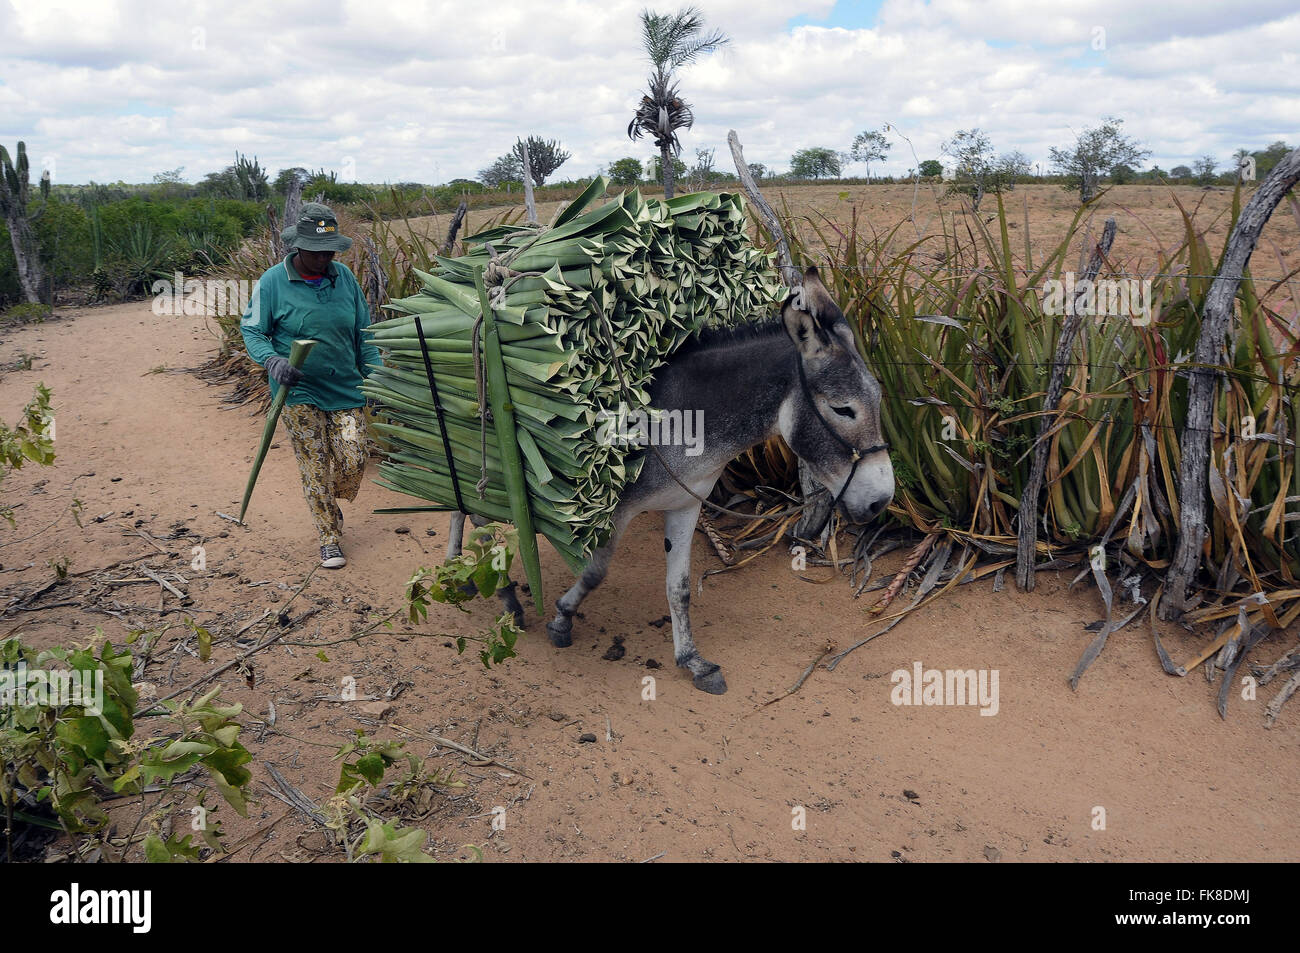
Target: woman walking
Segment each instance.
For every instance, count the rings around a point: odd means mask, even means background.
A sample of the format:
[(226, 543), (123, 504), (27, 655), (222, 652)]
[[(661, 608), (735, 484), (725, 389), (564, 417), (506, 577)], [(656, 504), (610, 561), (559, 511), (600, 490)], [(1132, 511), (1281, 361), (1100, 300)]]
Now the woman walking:
[[(356, 499), (368, 454), (363, 398), (359, 388), (367, 373), (367, 365), (380, 363), (379, 351), (362, 332), (372, 320), (361, 286), (346, 266), (333, 260), (336, 252), (348, 250), (352, 240), (340, 234), (336, 217), (326, 205), (306, 203), (297, 223), (285, 230), (286, 246), (293, 248), (284, 260), (261, 275), (240, 324), (248, 355), (267, 369), (273, 397), (282, 386), (290, 388), (282, 416), (297, 459), (307, 504), (319, 538), (322, 567), (339, 569), (347, 564), (340, 545), (343, 517), (335, 499)], [(308, 338), (317, 341), (300, 370), (289, 365), (287, 358), (293, 340)]]

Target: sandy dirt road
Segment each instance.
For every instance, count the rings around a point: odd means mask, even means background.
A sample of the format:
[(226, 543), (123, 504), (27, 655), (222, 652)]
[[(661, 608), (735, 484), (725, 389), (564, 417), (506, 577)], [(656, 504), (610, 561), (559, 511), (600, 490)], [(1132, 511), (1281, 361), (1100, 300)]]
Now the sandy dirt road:
[[(419, 756), (435, 751), (428, 736), (451, 737), (512, 767), (471, 764), (443, 747), (428, 764), (450, 767), (465, 784), (433, 799), (420, 819), (439, 858), (463, 856), (462, 844), (481, 844), (487, 860), (745, 860), (986, 861), (1293, 860), (1300, 858), (1300, 709), (1292, 703), (1272, 731), (1262, 727), (1269, 688), (1254, 702), (1233, 695), (1226, 723), (1214, 710), (1215, 690), (1198, 671), (1182, 680), (1161, 674), (1146, 624), (1117, 633), (1074, 693), (1066, 682), (1103, 608), (1094, 590), (1066, 591), (1069, 573), (1043, 573), (1034, 594), (994, 593), (988, 580), (958, 590), (850, 656), (832, 673), (818, 668), (799, 693), (768, 706), (831, 641), (842, 647), (873, 631), (866, 598), (855, 602), (844, 581), (816, 585), (800, 580), (777, 550), (741, 570), (709, 578), (692, 606), (698, 645), (725, 670), (731, 691), (721, 698), (702, 694), (674, 666), (666, 610), (659, 520), (647, 515), (634, 525), (604, 587), (585, 604), (571, 649), (552, 649), (532, 605), (518, 659), (486, 672), (471, 651), (458, 658), (448, 637), (487, 625), (495, 607), (433, 611), (426, 625), (397, 625), (358, 642), (270, 649), (256, 657), (253, 681), (228, 673), (223, 697), (244, 703), (256, 802), (247, 821), (224, 813), (237, 860), (335, 860), (319, 831), (265, 791), (268, 761), (318, 803), (327, 800), (339, 776), (333, 752), (359, 728), (379, 737), (404, 737)], [(0, 533), (4, 603), (49, 581), (48, 559), (68, 558), (75, 574), (144, 553), (189, 579), (186, 607), (151, 584), (125, 584), (108, 594), (123, 618), (68, 607), (7, 615), (4, 628), (38, 644), (89, 641), (96, 625), (120, 642), (128, 627), (172, 624), (143, 679), (162, 695), (233, 657), (232, 633), (268, 608), (278, 609), (316, 562), (315, 544), (287, 438), (267, 458), (245, 530), (214, 515), (235, 510), (262, 422), (183, 369), (202, 364), (215, 343), (202, 318), (159, 317), (138, 303), (61, 312), (61, 319), (11, 330), (0, 341), (0, 406), (12, 421), (38, 380), (54, 388), (58, 461), (47, 471), (29, 467), (5, 481), (4, 499), (17, 507), (18, 528)], [(371, 509), (407, 501), (368, 482), (356, 504), (344, 505), (348, 569), (318, 573), (292, 610), (319, 609), (296, 636), (314, 644), (344, 639), (375, 612), (395, 609), (411, 570), (442, 558), (447, 517), (371, 516)], [(977, 708), (893, 705), (891, 672), (924, 668), (998, 670), (998, 713), (984, 717)], [(214, 627), (213, 658), (204, 663), (181, 649), (186, 617)], [(387, 713), (329, 700), (349, 676), (363, 695), (397, 694)], [(1181, 662), (1203, 645), (1202, 634), (1162, 626), (1166, 647)], [(553, 600), (571, 580), (559, 556), (543, 548), (544, 584)], [(1269, 663), (1296, 642), (1292, 631), (1260, 645), (1255, 659)], [(694, 573), (719, 566), (703, 535), (696, 535)], [(188, 569), (194, 544), (206, 547), (206, 572)], [(73, 497), (84, 502), (83, 529), (66, 512)], [(604, 659), (616, 635), (625, 638), (625, 658)], [(492, 809), (505, 807), (505, 831), (491, 831)], [(85, 593), (89, 574), (57, 592)], [(655, 700), (643, 699), (644, 677), (655, 678)], [(13, 367), (21, 355), (32, 355), (30, 371)], [(807, 829), (792, 829), (801, 808)]]

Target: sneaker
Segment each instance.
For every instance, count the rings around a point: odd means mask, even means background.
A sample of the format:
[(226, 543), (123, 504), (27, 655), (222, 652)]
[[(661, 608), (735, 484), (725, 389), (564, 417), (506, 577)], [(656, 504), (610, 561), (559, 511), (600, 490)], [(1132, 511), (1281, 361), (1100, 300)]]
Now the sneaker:
[(334, 569), (346, 566), (347, 561), (339, 545), (335, 543), (325, 545), (320, 548), (321, 558), (321, 566), (324, 568)]

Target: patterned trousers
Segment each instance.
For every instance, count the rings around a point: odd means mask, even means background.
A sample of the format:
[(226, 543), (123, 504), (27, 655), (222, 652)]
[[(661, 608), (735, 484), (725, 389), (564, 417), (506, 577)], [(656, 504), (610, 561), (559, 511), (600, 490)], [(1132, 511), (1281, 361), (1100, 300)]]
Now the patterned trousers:
[(281, 418), (289, 434), (302, 478), (304, 494), (322, 546), (340, 542), (342, 515), (335, 498), (353, 501), (358, 494), (368, 454), (365, 414), (362, 408), (334, 411), (325, 411), (307, 404), (284, 406)]

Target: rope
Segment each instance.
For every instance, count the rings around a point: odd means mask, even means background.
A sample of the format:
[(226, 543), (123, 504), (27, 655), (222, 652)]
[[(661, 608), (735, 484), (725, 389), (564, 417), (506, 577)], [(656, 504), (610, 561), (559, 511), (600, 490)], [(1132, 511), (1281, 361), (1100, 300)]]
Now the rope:
[(468, 514), (461, 492), (454, 457), (452, 453), (444, 416), (444, 411), (436, 385), (430, 357), (428, 352), (420, 316), (415, 315), (415, 325), (436, 415), (439, 423), (444, 452), (447, 459), (458, 509), (461, 513)]

